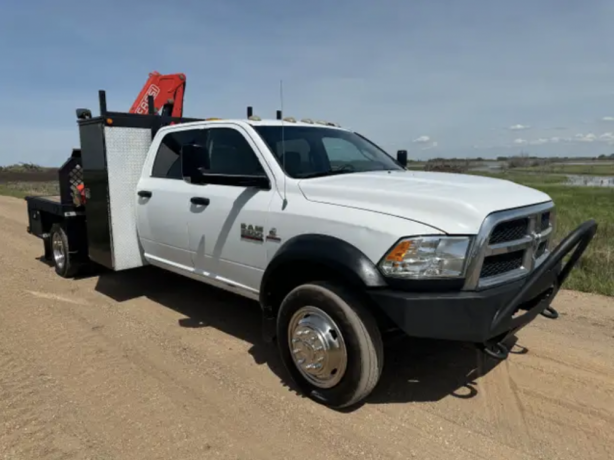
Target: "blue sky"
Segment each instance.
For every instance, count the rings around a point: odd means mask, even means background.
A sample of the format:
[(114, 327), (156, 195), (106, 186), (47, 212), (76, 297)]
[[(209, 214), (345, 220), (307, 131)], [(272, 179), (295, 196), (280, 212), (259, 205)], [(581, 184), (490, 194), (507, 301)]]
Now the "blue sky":
[(483, 0), (281, 1), (277, 0), (167, 1), (3, 0), (0, 12), (0, 80), (2, 100), (0, 115), (0, 165), (26, 161), (49, 165), (60, 165), (79, 140), (73, 110), (79, 106), (97, 110), (97, 89), (106, 89), (110, 110), (128, 110), (151, 71), (188, 74), (184, 115), (196, 117), (243, 117), (246, 105), (254, 105), (256, 115), (272, 117), (279, 106), (279, 80), (284, 80), (285, 115), (332, 120), (359, 131), (391, 152), (405, 147), (413, 158), (508, 155), (523, 152), (538, 155), (593, 155), (614, 153), (614, 2), (603, 0), (525, 0), (507, 1)]

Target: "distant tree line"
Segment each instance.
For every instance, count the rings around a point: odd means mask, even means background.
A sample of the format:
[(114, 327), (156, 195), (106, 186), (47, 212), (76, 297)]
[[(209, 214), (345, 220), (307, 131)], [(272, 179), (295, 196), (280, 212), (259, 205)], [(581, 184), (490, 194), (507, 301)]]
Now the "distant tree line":
[(0, 166), (0, 172), (40, 172), (50, 170), (54, 170), (58, 168), (51, 168), (45, 167), (31, 163), (19, 163), (15, 164), (6, 166)]
[(570, 157), (566, 156), (548, 157), (543, 157), (533, 156), (522, 152), (521, 154), (512, 156), (498, 156), (496, 160), (479, 157), (470, 159), (466, 158), (436, 158), (430, 159), (425, 162), (414, 161), (414, 163), (424, 163), (424, 171), (433, 171), (463, 173), (468, 171), (476, 163), (495, 161), (502, 163), (501, 170), (509, 169), (547, 166), (556, 163), (562, 163), (572, 161), (577, 161), (580, 159), (589, 161), (610, 160), (614, 160), (614, 154), (607, 155), (603, 154), (596, 157)]

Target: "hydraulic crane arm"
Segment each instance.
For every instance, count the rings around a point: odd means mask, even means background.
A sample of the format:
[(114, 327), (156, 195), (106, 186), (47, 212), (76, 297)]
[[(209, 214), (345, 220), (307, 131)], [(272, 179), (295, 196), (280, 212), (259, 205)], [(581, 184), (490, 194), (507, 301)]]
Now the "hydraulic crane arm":
[(182, 117), (183, 111), (183, 104), (186, 81), (186, 77), (183, 73), (163, 75), (158, 72), (151, 72), (148, 79), (129, 111), (131, 113), (144, 114), (148, 114), (148, 96), (153, 95), (155, 111), (157, 114), (162, 108), (162, 114), (174, 117)]

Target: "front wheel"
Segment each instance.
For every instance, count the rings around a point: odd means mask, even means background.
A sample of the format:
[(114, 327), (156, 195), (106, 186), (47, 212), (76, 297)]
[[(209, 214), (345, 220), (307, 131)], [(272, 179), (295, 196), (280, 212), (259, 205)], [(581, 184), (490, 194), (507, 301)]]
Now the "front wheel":
[(326, 282), (315, 282), (299, 286), (290, 292), (282, 302), (277, 319), (278, 346), (284, 365), (302, 392), (315, 401), (330, 407), (340, 409), (356, 404), (368, 396), (378, 383), (383, 366), (383, 345), (381, 335), (375, 320), (359, 297), (343, 286)]

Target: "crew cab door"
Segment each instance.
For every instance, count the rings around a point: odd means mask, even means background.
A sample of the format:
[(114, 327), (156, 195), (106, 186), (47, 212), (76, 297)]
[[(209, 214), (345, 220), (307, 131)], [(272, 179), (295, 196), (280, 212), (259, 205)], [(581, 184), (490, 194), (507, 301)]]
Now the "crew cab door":
[[(183, 272), (193, 270), (192, 258), (188, 247), (189, 243), (187, 221), (190, 211), (190, 185), (183, 180), (180, 155), (182, 145), (195, 142), (203, 131), (194, 128), (167, 132), (152, 145), (152, 149), (156, 149), (155, 156), (146, 162), (143, 174), (137, 186), (137, 229), (145, 257), (150, 263)], [(155, 143), (158, 142), (157, 149)]]
[[(208, 278), (214, 283), (246, 295), (257, 294), (261, 277), (266, 265), (266, 252), (265, 237), (267, 230), (268, 210), (272, 200), (278, 196), (273, 187), (268, 190), (249, 186), (231, 185), (206, 184), (190, 184), (192, 197), (196, 203), (191, 207), (188, 219), (189, 249), (192, 254), (195, 272)], [(242, 127), (228, 123), (207, 127), (205, 147), (199, 151), (199, 155), (208, 155), (207, 159), (198, 163), (208, 165), (208, 174), (224, 175), (267, 176), (266, 164), (249, 135)]]

